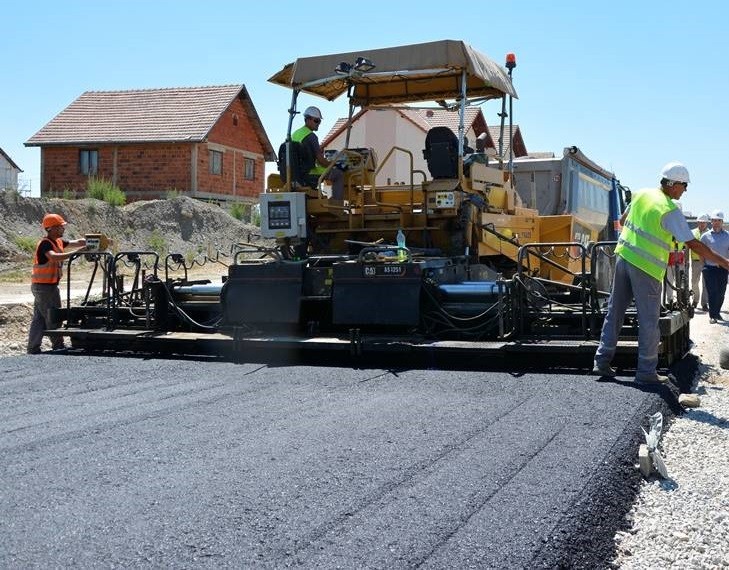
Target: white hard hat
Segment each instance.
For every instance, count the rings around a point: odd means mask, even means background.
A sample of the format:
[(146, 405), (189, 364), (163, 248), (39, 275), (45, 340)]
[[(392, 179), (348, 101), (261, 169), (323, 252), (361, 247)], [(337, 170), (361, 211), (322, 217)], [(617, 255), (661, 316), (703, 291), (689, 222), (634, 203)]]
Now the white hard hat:
[(697, 218), (697, 222), (707, 222), (707, 224), (710, 220), (708, 214), (702, 214)]
[(723, 211), (718, 210), (714, 210), (711, 215), (711, 219), (713, 220), (715, 219), (723, 221), (724, 219), (724, 215)]
[(304, 117), (310, 117), (322, 120), (322, 116), (320, 111), (317, 107), (313, 106), (309, 106), (304, 112)]
[(678, 162), (670, 162), (664, 166), (661, 172), (661, 178), (670, 180), (675, 182), (688, 183), (690, 182), (689, 172), (683, 164)]

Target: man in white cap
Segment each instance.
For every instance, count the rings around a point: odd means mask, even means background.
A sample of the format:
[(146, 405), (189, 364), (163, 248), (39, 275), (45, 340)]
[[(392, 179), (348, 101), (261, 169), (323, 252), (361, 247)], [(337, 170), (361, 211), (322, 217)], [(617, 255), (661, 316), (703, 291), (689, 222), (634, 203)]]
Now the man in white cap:
[(706, 261), (711, 261), (724, 268), (729, 270), (729, 259), (716, 254), (707, 246), (695, 238), (675, 200), (679, 200), (686, 190), (690, 180), (687, 168), (681, 163), (673, 162), (664, 166), (660, 176), (660, 187), (643, 190), (635, 193), (615, 250), (617, 260), (607, 314), (603, 325), (600, 342), (594, 358), (593, 374), (614, 378), (616, 371), (610, 364), (615, 354), (619, 334), (623, 324), (627, 308), (634, 298), (639, 324), (639, 351), (635, 379), (639, 383), (664, 383), (669, 381), (669, 377), (657, 373), (658, 349), (660, 338), (659, 325), (661, 290), (674, 238), (702, 256)]
[[(693, 304), (694, 308), (700, 304), (702, 310), (708, 311), (708, 295), (705, 282), (701, 282), (701, 287), (699, 290), (699, 285), (704, 265), (704, 261), (698, 253), (691, 251), (690, 255), (691, 261), (691, 288), (693, 296)], [(708, 214), (702, 214), (697, 219), (697, 227), (692, 230), (694, 237), (700, 240), (702, 234), (707, 231), (709, 223), (709, 218)]]
[[(304, 110), (304, 125), (295, 131), (291, 136), (291, 140), (301, 144), (305, 150), (305, 154), (308, 158), (308, 183), (315, 188), (318, 183), (318, 179), (331, 163), (325, 156), (319, 144), (319, 140), (316, 134), (322, 119), (321, 111), (317, 107), (311, 106)], [(344, 176), (342, 170), (335, 166), (329, 172), (326, 178), (332, 182), (332, 199), (343, 200), (344, 188)]]
[[(728, 270), (713, 259), (705, 259), (702, 275), (708, 294), (709, 319), (712, 324), (723, 320), (720, 312), (724, 303), (727, 284)], [(710, 215), (711, 231), (705, 232), (701, 237), (701, 242), (710, 248), (712, 252), (724, 257), (729, 256), (729, 232), (723, 229), (724, 215), (722, 211), (716, 210)]]

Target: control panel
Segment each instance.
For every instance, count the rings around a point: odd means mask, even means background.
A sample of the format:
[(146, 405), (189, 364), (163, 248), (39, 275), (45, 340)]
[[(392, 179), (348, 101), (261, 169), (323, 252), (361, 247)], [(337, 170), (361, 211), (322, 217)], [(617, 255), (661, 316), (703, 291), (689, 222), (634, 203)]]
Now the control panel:
[(439, 191), (428, 194), (428, 210), (451, 208), (456, 208), (456, 196), (454, 191)]
[[(359, 168), (364, 164), (365, 169), (374, 171), (376, 167), (376, 162), (374, 150), (370, 148), (352, 148), (347, 150), (337, 159), (338, 167), (346, 169), (352, 169)], [(325, 159), (332, 160), (336, 155), (340, 151), (328, 149), (324, 151)]]
[(260, 194), (261, 236), (269, 238), (306, 238), (306, 208), (305, 204), (306, 194), (301, 192), (276, 192)]

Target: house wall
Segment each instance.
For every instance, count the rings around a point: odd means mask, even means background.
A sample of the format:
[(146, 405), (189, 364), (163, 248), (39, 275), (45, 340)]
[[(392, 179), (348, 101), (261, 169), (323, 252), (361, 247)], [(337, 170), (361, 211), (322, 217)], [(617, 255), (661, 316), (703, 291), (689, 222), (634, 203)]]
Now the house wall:
[[(424, 172), (426, 177), (430, 178), (427, 163), (423, 156), (426, 133), (423, 129), (394, 109), (370, 109), (354, 123), (351, 131), (349, 148), (366, 147), (374, 149), (378, 159), (378, 166), (383, 165), (376, 181), (378, 185), (401, 183), (409, 184), (412, 170)], [(345, 147), (346, 130), (333, 138), (328, 148), (338, 150)], [(410, 155), (398, 149), (384, 162), (388, 153), (395, 146), (409, 150), (412, 155), (412, 168)], [(470, 127), (465, 134), (471, 145), (475, 144), (474, 128)], [(414, 184), (423, 182), (423, 175), (416, 172), (413, 178)]]
[(1, 153), (0, 156), (0, 189), (18, 189), (18, 176), (19, 170), (12, 165)]
[(68, 191), (79, 193), (85, 193), (88, 177), (79, 171), (79, 152), (81, 148), (98, 150), (98, 170), (96, 177), (111, 181), (122, 189), (127, 195), (128, 201), (164, 197), (167, 192), (172, 190), (183, 191), (190, 189), (190, 169), (192, 149), (193, 145), (188, 143), (181, 144), (168, 143), (164, 144), (142, 144), (111, 146), (61, 147), (42, 147), (41, 157), (42, 169), (42, 195), (49, 193), (60, 193)]
[[(236, 99), (222, 115), (209, 134), (208, 143), (199, 145), (197, 163), (198, 192), (211, 192), (227, 197), (249, 201), (257, 201), (259, 194), (264, 191), (265, 173), (264, 149), (254, 130), (253, 125), (240, 100)], [(223, 153), (222, 175), (210, 174), (210, 150), (216, 150)], [(245, 157), (255, 160), (255, 180), (245, 180)], [(237, 118), (237, 126), (233, 119)]]
[[(144, 199), (164, 198), (169, 191), (185, 192), (197, 197), (209, 197), (213, 199), (255, 201), (264, 189), (265, 172), (264, 149), (240, 100), (236, 99), (210, 131), (207, 143), (150, 143), (125, 145), (46, 147), (41, 149), (42, 194), (72, 192), (84, 194), (88, 177), (79, 171), (79, 152), (81, 148), (96, 149), (99, 154), (97, 177), (112, 181), (126, 193), (129, 201)], [(210, 174), (210, 150), (217, 150), (223, 154), (222, 175)], [(246, 180), (244, 174), (246, 156), (255, 160), (255, 180)]]
[[(382, 165), (391, 149), (396, 146), (408, 149), (413, 153), (413, 169), (428, 171), (422, 155), (424, 145), (425, 133), (411, 121), (403, 117), (398, 111), (390, 109), (370, 109), (354, 123), (351, 131), (349, 148), (365, 147), (374, 149), (378, 160), (378, 167)], [(409, 155), (401, 151), (395, 151), (384, 164), (375, 182), (379, 185), (409, 182), (411, 168)], [(346, 129), (332, 140), (327, 148), (338, 150), (344, 148), (346, 139)], [(416, 175), (415, 182), (420, 183), (422, 178)]]

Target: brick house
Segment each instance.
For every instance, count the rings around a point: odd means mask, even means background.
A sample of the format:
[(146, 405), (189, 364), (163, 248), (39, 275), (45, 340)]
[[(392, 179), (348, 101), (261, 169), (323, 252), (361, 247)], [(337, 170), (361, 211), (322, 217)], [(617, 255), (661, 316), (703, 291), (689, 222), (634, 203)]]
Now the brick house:
[[(426, 134), (430, 128), (441, 126), (449, 127), (456, 135), (458, 133), (459, 113), (443, 109), (427, 109), (400, 107), (377, 107), (363, 110), (353, 116), (349, 144), (349, 148), (373, 148), (380, 163), (386, 159), (386, 154), (395, 146), (409, 150), (412, 154), (413, 168), (424, 172), (428, 171), (422, 151), (424, 147)], [(471, 147), (475, 147), (475, 140), (481, 133), (486, 133), (486, 147), (499, 150), (499, 127), (489, 127), (480, 108), (467, 107), (464, 116), (465, 135)], [(378, 183), (408, 182), (411, 173), (410, 156), (402, 152), (396, 152), (387, 160), (378, 176)], [(339, 118), (322, 141), (322, 147), (335, 150), (345, 148), (347, 118)], [(515, 157), (528, 155), (518, 124), (513, 125), (513, 151)], [(504, 137), (503, 155), (507, 161), (509, 154), (507, 125)]]
[(276, 161), (275, 153), (244, 85), (85, 92), (28, 140), (24, 145), (41, 147), (41, 195), (68, 191), (84, 192), (89, 177), (98, 177), (111, 181), (125, 192), (128, 200), (163, 198), (172, 191), (198, 198), (226, 201), (257, 202), (265, 182), (265, 161)]

